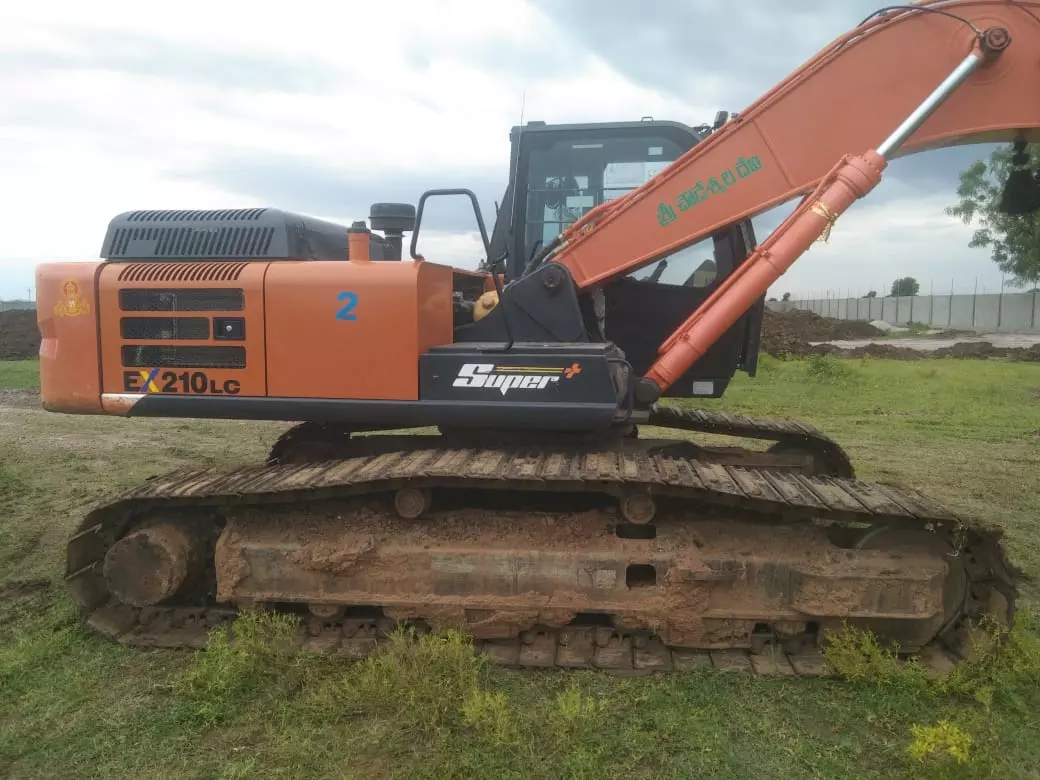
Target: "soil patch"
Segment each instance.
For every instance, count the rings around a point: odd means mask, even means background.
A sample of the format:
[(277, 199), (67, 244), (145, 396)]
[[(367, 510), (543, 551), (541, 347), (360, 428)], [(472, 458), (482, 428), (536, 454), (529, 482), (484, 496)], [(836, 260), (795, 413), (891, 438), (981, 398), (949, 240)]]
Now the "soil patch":
[(43, 578), (34, 578), (30, 579), (16, 579), (5, 582), (0, 582), (0, 601), (18, 598), (34, 594), (40, 591), (47, 590), (51, 585), (51, 580)]
[(776, 312), (767, 308), (764, 312), (761, 346), (761, 350), (775, 356), (785, 353), (796, 355), (811, 355), (817, 350), (808, 343), (814, 341), (842, 340), (872, 338), (883, 335), (882, 331), (866, 322), (828, 318), (806, 310), (793, 309), (786, 312)]
[(884, 335), (882, 331), (866, 322), (838, 320), (824, 317), (805, 310), (792, 310), (781, 313), (765, 309), (764, 314), (760, 350), (775, 357), (805, 357), (813, 355), (830, 355), (853, 358), (868, 357), (902, 360), (916, 360), (949, 357), (967, 359), (1001, 358), (1017, 361), (1040, 362), (1040, 344), (1027, 347), (997, 347), (989, 342), (957, 342), (950, 346), (928, 351), (899, 346), (895, 343), (874, 343), (853, 348), (845, 348), (830, 344), (811, 344), (812, 341), (850, 340), (874, 338)]
[(0, 407), (13, 408), (39, 408), (41, 403), (40, 389), (14, 389), (0, 391)]
[(37, 323), (37, 315), (35, 310), (11, 310), (0, 312), (0, 360), (17, 360), (33, 358), (39, 354), (41, 338)]
[(998, 358), (1008, 358), (1019, 361), (1034, 362), (1040, 362), (1040, 344), (1035, 344), (1027, 348), (1021, 347), (997, 347), (988, 342), (959, 342), (949, 347), (945, 347), (935, 350), (935, 357), (944, 357), (971, 358), (984, 359), (993, 357)]
[(828, 344), (822, 344), (809, 347), (807, 354), (829, 354), (839, 357), (868, 357), (884, 359), (907, 360), (918, 360), (928, 358), (930, 354), (920, 350), (888, 344), (871, 343), (860, 347), (850, 348), (843, 348)]
[(1040, 343), (1027, 348), (1017, 347), (996, 347), (988, 342), (959, 342), (951, 346), (932, 350), (921, 350), (889, 344), (873, 343), (853, 348), (844, 348), (829, 344), (810, 345), (804, 342), (799, 343), (795, 342), (788, 349), (769, 353), (777, 357), (804, 357), (812, 355), (832, 355), (836, 357), (855, 358), (869, 357), (899, 360), (941, 359), (947, 357), (965, 359), (982, 359), (999, 358), (1022, 362), (1040, 362)]

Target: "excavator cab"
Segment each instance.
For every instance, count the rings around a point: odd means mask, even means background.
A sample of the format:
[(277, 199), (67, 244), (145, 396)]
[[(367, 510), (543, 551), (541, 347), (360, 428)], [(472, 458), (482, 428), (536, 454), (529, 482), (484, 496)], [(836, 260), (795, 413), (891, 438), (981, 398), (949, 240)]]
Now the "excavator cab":
[[(645, 183), (713, 131), (711, 126), (692, 127), (678, 122), (646, 119), (629, 122), (575, 124), (548, 124), (536, 120), (511, 129), (510, 180), (502, 200), (490, 240), (489, 260), (505, 257), (506, 282), (520, 278), (533, 255), (592, 208), (620, 196)], [(656, 359), (658, 347), (754, 249), (755, 239), (750, 221), (729, 225), (715, 235), (602, 285), (604, 312), (600, 337), (617, 345), (640, 376)], [(754, 376), (764, 303), (764, 296), (664, 395), (675, 397), (721, 397), (737, 369)]]

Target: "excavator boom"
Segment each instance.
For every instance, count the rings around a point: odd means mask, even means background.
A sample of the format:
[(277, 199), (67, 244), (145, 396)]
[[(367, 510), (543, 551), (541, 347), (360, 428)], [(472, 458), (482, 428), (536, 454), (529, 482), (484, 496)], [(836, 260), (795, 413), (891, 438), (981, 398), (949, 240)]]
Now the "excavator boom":
[(817, 187), (732, 276), (726, 279), (709, 298), (660, 349), (660, 357), (641, 381), (644, 398), (654, 399), (691, 367), (740, 316), (761, 295), (818, 239), (828, 235), (833, 224), (856, 200), (865, 196), (877, 186), (889, 159), (906, 141), (981, 64), (995, 60), (1010, 42), (1005, 28), (991, 28), (980, 35), (971, 52), (937, 88), (877, 148), (861, 156), (843, 158)]
[[(980, 44), (987, 59), (902, 143), (897, 157), (950, 145), (1040, 138), (1040, 94), (1036, 89), (1036, 52), (1040, 51), (1040, 3), (1033, 0), (933, 0), (884, 12), (841, 36), (714, 133), (640, 187), (587, 213), (564, 232), (552, 259), (567, 267), (579, 288), (588, 288), (630, 272), (713, 234), (721, 228), (812, 192), (847, 154), (860, 154), (878, 147)], [(1008, 40), (985, 40), (986, 31), (1005, 31)]]

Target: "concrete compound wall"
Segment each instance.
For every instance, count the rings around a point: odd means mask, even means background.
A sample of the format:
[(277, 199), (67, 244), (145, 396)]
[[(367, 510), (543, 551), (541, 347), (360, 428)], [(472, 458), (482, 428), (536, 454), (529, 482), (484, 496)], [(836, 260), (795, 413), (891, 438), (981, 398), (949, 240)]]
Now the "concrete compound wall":
[(36, 306), (35, 302), (19, 300), (11, 301), (6, 301), (0, 300), (0, 311), (28, 309), (35, 310)]
[(1040, 333), (1040, 294), (1033, 292), (1019, 293), (964, 295), (905, 296), (900, 297), (797, 300), (767, 303), (774, 311), (784, 311), (794, 308), (808, 310), (831, 318), (868, 321), (883, 320), (894, 325), (905, 325), (911, 321), (936, 327), (991, 332)]

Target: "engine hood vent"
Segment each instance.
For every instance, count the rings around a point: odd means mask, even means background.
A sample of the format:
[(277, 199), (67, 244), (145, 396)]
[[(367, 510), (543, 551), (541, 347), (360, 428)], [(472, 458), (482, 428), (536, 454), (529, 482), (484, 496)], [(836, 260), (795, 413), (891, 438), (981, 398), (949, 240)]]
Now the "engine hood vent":
[(144, 262), (128, 265), (122, 269), (118, 277), (118, 282), (201, 282), (236, 281), (247, 266), (246, 262), (213, 262), (161, 263)]
[(349, 257), (346, 226), (272, 208), (247, 209), (175, 210), (137, 210), (123, 213), (111, 220), (102, 247), (101, 258), (111, 261), (185, 260), (194, 261), (226, 261), (230, 259), (254, 259), (345, 260)]

